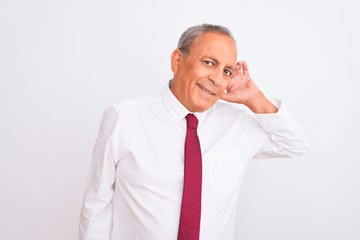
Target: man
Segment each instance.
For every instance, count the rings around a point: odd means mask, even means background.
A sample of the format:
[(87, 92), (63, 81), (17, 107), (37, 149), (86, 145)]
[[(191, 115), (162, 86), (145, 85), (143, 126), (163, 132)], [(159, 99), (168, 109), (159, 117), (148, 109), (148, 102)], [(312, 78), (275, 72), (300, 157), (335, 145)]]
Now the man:
[[(237, 198), (246, 168), (251, 158), (293, 157), (302, 155), (308, 147), (307, 137), (291, 118), (280, 101), (276, 100), (272, 102), (257, 88), (250, 76), (247, 65), (244, 61), (237, 62), (236, 42), (227, 28), (216, 25), (204, 24), (192, 27), (185, 31), (179, 40), (178, 47), (171, 55), (171, 67), (174, 74), (173, 78), (160, 94), (126, 101), (111, 106), (105, 111), (94, 150), (80, 221), (80, 239), (129, 240), (135, 239), (158, 240), (187, 239), (222, 240), (235, 239)], [(254, 114), (250, 115), (237, 107), (241, 104), (247, 106)], [(185, 209), (190, 206), (192, 211)]]

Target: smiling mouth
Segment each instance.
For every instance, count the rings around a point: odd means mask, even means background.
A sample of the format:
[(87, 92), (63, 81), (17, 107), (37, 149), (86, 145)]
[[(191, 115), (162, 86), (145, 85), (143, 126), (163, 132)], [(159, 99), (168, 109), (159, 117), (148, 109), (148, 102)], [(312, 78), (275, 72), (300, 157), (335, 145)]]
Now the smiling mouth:
[(195, 84), (202, 90), (208, 94), (214, 96), (215, 94), (215, 93), (204, 87), (197, 83)]

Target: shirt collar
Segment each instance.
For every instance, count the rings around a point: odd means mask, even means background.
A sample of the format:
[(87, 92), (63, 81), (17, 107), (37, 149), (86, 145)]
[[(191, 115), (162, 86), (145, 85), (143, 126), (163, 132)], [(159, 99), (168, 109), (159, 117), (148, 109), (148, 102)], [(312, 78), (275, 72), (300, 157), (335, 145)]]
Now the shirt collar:
[[(169, 82), (164, 88), (161, 93), (161, 96), (164, 104), (170, 114), (176, 123), (178, 123), (185, 119), (186, 115), (193, 112), (189, 112), (185, 106), (175, 97), (175, 95), (171, 92), (170, 87), (172, 80), (169, 81)], [(193, 114), (198, 118), (199, 122), (199, 127), (203, 122), (205, 118), (206, 114), (207, 111), (203, 112), (194, 112)]]

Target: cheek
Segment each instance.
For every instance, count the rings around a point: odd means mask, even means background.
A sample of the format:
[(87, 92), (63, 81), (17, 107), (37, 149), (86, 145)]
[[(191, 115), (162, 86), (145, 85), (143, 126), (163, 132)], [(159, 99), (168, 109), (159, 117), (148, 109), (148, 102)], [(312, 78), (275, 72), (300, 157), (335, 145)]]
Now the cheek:
[(211, 75), (211, 71), (210, 71), (207, 69), (201, 66), (195, 66), (190, 72), (192, 77), (196, 80), (200, 80), (206, 78), (208, 78), (209, 75)]
[(224, 80), (224, 81), (221, 86), (220, 91), (222, 94), (228, 86), (229, 85), (229, 81), (228, 80)]

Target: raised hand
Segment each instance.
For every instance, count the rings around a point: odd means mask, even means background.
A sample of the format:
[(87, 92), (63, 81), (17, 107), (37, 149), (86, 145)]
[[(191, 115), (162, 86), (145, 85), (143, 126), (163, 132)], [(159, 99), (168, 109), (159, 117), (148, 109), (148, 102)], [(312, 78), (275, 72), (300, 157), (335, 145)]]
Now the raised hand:
[(250, 76), (247, 64), (245, 61), (240, 61), (237, 63), (236, 70), (234, 76), (230, 80), (228, 86), (226, 90), (222, 97), (223, 100), (236, 103), (245, 104), (253, 97), (259, 94), (260, 91), (252, 80)]
[(235, 75), (230, 79), (228, 86), (225, 93), (223, 94), (221, 98), (226, 101), (243, 104), (250, 108), (253, 112), (258, 113), (272, 113), (277, 112), (277, 108), (271, 103), (259, 89), (251, 78), (247, 64), (245, 61), (240, 61), (237, 63)]

